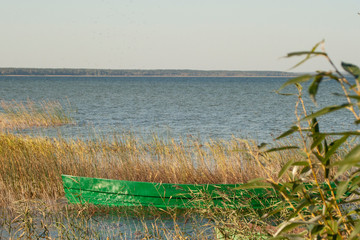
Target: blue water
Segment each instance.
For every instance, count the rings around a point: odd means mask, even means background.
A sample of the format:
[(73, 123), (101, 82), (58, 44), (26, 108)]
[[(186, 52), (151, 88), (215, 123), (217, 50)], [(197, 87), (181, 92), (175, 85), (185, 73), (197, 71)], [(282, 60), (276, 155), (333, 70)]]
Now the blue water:
[[(148, 77), (119, 78), (115, 77), (10, 77), (0, 76), (0, 100), (10, 100), (25, 101), (29, 99), (34, 101), (47, 100), (57, 100), (68, 106), (69, 101), (73, 110), (71, 114), (77, 124), (58, 128), (27, 130), (28, 133), (40, 132), (45, 135), (55, 135), (60, 134), (64, 137), (76, 138), (89, 136), (95, 133), (101, 136), (109, 136), (115, 133), (132, 132), (146, 137), (155, 134), (165, 137), (185, 138), (189, 135), (204, 138), (229, 139), (233, 136), (268, 142), (285, 130), (295, 121), (294, 110), (296, 97), (279, 95), (274, 92), (288, 79), (283, 77), (265, 78), (260, 77), (226, 78), (216, 77), (212, 78)], [(334, 92), (341, 92), (335, 82), (326, 82), (320, 86), (319, 106), (315, 106), (308, 100), (309, 109), (314, 111), (327, 104), (342, 103), (340, 99), (330, 94)], [(331, 115), (322, 126), (330, 130), (338, 128), (347, 129), (352, 122), (351, 114), (339, 114)], [(294, 92), (295, 88), (290, 88), (286, 91)]]

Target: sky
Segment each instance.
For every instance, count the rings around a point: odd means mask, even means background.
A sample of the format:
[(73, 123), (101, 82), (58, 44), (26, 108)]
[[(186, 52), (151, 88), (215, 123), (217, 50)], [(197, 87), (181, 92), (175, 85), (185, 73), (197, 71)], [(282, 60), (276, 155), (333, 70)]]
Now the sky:
[(137, 69), (188, 69), (211, 70), (254, 70), (299, 71), (327, 70), (331, 68), (324, 59), (315, 59), (294, 70), (290, 69), (300, 58), (291, 59), (283, 58), (288, 52), (310, 50), (318, 41), (325, 40), (325, 48), (337, 66), (343, 60), (360, 66), (360, 0), (303, 0), (299, 1), (279, 0), (94, 0), (0, 0), (0, 67), (72, 68)]

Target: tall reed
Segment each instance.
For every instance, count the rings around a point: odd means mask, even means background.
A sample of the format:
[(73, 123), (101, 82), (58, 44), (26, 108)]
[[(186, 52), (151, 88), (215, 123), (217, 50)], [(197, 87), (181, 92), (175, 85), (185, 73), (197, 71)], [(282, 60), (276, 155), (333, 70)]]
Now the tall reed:
[(63, 196), (61, 174), (139, 181), (176, 183), (242, 183), (254, 178), (264, 177), (264, 173), (257, 164), (257, 160), (261, 160), (268, 169), (275, 173), (282, 167), (282, 163), (290, 158), (296, 158), (296, 151), (284, 154), (274, 153), (262, 155), (254, 142), (234, 138), (228, 141), (218, 140), (212, 140), (204, 143), (197, 140), (176, 141), (172, 139), (167, 141), (154, 137), (152, 141), (146, 142), (131, 135), (116, 136), (111, 140), (98, 139), (85, 141), (81, 140), (66, 140), (59, 138), (33, 137), (10, 134), (0, 134), (0, 202), (7, 203), (13, 200), (28, 199), (56, 199)]
[(62, 105), (56, 101), (46, 101), (36, 102), (29, 100), (24, 102), (12, 101), (6, 101), (2, 100), (0, 103), (0, 130), (17, 129), (21, 129), (35, 127), (42, 127), (57, 126), (65, 124), (73, 123), (69, 110), (64, 109)]

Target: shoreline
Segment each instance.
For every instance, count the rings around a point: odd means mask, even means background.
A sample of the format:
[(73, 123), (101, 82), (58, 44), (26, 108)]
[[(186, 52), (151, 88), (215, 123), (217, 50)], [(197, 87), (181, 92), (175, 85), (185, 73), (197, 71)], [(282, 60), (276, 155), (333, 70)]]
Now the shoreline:
[(253, 78), (259, 77), (264, 78), (275, 78), (273, 77), (289, 78), (299, 76), (297, 75), (280, 76), (276, 75), (272, 76), (267, 75), (265, 76), (261, 75), (257, 76), (252, 75), (252, 76), (241, 75), (237, 76), (183, 76), (177, 75), (179, 76), (167, 75), (150, 75), (152, 76), (144, 75), (135, 75), (137, 76), (129, 75), (130, 76), (124, 75), (0, 75), (0, 77), (99, 77), (97, 78), (105, 77), (109, 77), (113, 78), (118, 77), (118, 78), (145, 77), (154, 77), (179, 78), (221, 78), (246, 78), (244, 77)]

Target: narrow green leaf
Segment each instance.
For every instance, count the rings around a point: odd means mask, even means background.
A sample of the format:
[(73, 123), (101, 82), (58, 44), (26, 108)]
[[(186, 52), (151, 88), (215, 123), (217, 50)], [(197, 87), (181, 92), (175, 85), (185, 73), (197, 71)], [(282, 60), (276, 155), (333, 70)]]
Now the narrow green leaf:
[(287, 195), (287, 192), (284, 186), (285, 185), (282, 185), (274, 183), (270, 183), (274, 189), (278, 191), (279, 192), (281, 192)]
[(354, 136), (360, 135), (360, 132), (356, 131), (348, 131), (344, 132), (335, 132), (331, 133), (331, 132), (326, 133), (322, 133), (322, 134), (331, 136), (346, 135), (356, 135)]
[[(311, 149), (315, 149), (314, 148), (319, 146), (325, 138), (327, 136), (324, 134), (316, 134), (316, 137), (313, 137), (313, 142), (311, 146)], [(318, 148), (318, 149), (321, 153), (321, 149)]]
[(321, 71), (317, 71), (317, 76), (321, 76), (325, 78), (326, 77), (334, 80), (339, 81), (339, 76), (333, 74), (333, 72), (329, 71), (331, 72)]
[(325, 226), (323, 225), (315, 225), (311, 230), (311, 234), (314, 235), (318, 234), (320, 232), (324, 229)]
[(345, 157), (343, 161), (336, 162), (334, 165), (339, 165), (338, 173), (337, 173), (336, 177), (340, 176), (342, 174), (352, 167), (359, 163), (360, 161), (360, 145), (358, 145), (352, 149)]
[(298, 162), (294, 162), (293, 165), (294, 166), (309, 166), (309, 162), (307, 161), (296, 161)]
[(348, 63), (342, 62), (341, 64), (344, 70), (351, 74), (351, 75), (355, 77), (355, 79), (360, 80), (360, 70), (358, 66)]
[(360, 96), (356, 95), (348, 95), (336, 93), (333, 93), (333, 95), (338, 96), (344, 97), (348, 97), (352, 99), (359, 100), (360, 102)]
[(296, 207), (295, 211), (288, 217), (291, 218), (296, 217), (297, 214), (302, 210), (307, 207), (311, 204), (307, 199), (303, 199), (303, 201), (299, 203), (300, 204)]
[(277, 236), (282, 233), (291, 231), (293, 229), (300, 226), (304, 225), (304, 223), (302, 222), (285, 222), (283, 225), (282, 223), (278, 230), (275, 234), (274, 236)]
[(277, 94), (285, 96), (295, 96), (298, 94), (292, 93), (281, 93), (276, 91)]
[(311, 170), (312, 169), (308, 166), (307, 166), (303, 168), (300, 173), (301, 174), (307, 173), (310, 169)]
[(305, 82), (306, 82), (313, 78), (313, 76), (308, 74), (304, 75), (302, 75), (291, 79), (284, 83), (277, 91), (278, 92), (285, 88), (286, 86), (298, 83)]
[[(304, 184), (300, 184), (295, 187), (293, 189), (291, 193), (293, 195), (300, 193), (301, 193), (301, 196), (303, 192), (305, 187)], [(301, 202), (306, 201), (308, 201), (308, 199), (304, 198), (298, 203), (301, 204)], [(299, 200), (296, 201), (299, 201), (301, 197), (299, 198), (299, 196), (297, 196), (294, 198)]]
[(290, 135), (293, 134), (293, 133), (298, 131), (300, 129), (296, 126), (292, 126), (289, 130), (283, 133), (278, 137), (275, 139), (278, 140), (285, 137)]
[(313, 137), (316, 137), (316, 133), (317, 135), (320, 131), (319, 123), (318, 122), (315, 116), (312, 120), (311, 118), (311, 130), (313, 133), (314, 134)]
[[(320, 162), (323, 162), (324, 157), (321, 155), (316, 151), (312, 151), (313, 153), (317, 158)], [(326, 149), (327, 149), (325, 146), (325, 154), (327, 152)], [(326, 141), (325, 139), (324, 143)]]
[(294, 52), (288, 53), (286, 57), (300, 56), (305, 55), (309, 56), (312, 55), (321, 55), (326, 56), (328, 55), (324, 52), (307, 51), (297, 51), (299, 52)]
[(270, 152), (279, 151), (293, 149), (297, 149), (300, 147), (296, 146), (283, 146), (285, 147), (273, 148), (268, 150), (265, 152)]
[(349, 135), (345, 135), (339, 139), (334, 141), (329, 148), (326, 154), (325, 155), (325, 156), (322, 163), (326, 165), (326, 164), (330, 158), (341, 145), (348, 139)]
[(289, 160), (282, 168), (279, 172), (278, 177), (279, 178), (281, 178), (286, 171), (291, 167), (294, 161), (293, 160)]
[(327, 153), (329, 149), (326, 139), (324, 139), (324, 145), (325, 155)]
[(314, 45), (311, 51), (311, 52), (315, 52), (315, 51), (318, 47), (319, 45), (324, 43), (326, 41), (324, 39)]
[[(316, 146), (319, 152), (320, 153), (321, 153), (323, 149), (321, 143), (320, 145), (321, 141), (326, 137), (323, 138), (321, 137), (319, 123), (316, 118), (312, 118), (314, 119), (311, 119), (311, 125), (310, 127), (312, 134), (313, 132), (312, 136), (313, 142), (312, 146), (313, 146), (315, 142), (316, 145), (314, 146)], [(318, 138), (320, 138), (320, 144)]]
[(323, 52), (307, 51), (299, 51), (301, 52), (296, 52), (290, 53), (286, 56), (289, 58), (289, 57), (298, 56), (306, 55), (306, 57), (298, 63), (291, 68), (292, 69), (293, 69), (299, 66), (309, 60), (309, 59), (318, 55), (327, 56), (327, 54)]
[(333, 112), (347, 107), (351, 105), (349, 104), (341, 104), (343, 105), (339, 105), (329, 106), (324, 108), (314, 113), (309, 115), (301, 120), (302, 121), (306, 121), (311, 119), (317, 117)]
[(310, 97), (315, 104), (316, 102), (316, 95), (318, 91), (319, 86), (322, 80), (323, 80), (323, 76), (321, 75), (317, 75), (310, 86), (309, 85), (309, 89), (308, 89)]
[(336, 200), (339, 200), (344, 194), (347, 190), (348, 188), (349, 180), (341, 182), (337, 185), (336, 192)]
[(295, 83), (295, 85), (298, 91), (301, 92), (303, 88), (301, 84), (299, 83)]
[(355, 147), (345, 156), (344, 161), (348, 163), (353, 164), (360, 162), (360, 145), (358, 145)]

